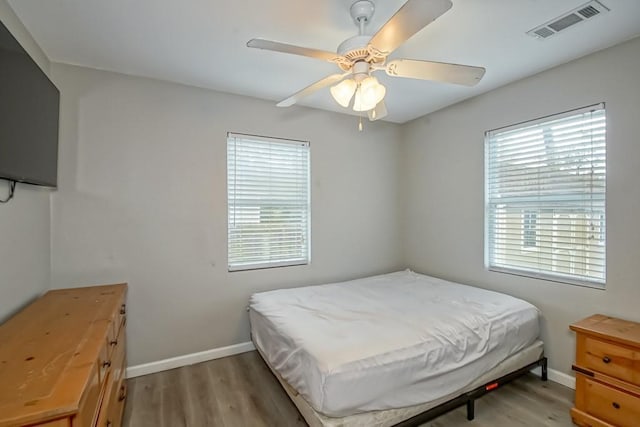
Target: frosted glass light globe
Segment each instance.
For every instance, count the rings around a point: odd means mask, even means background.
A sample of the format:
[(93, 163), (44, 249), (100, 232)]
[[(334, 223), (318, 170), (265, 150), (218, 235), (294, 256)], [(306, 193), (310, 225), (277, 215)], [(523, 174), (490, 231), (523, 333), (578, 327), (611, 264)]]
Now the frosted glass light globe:
[(331, 94), (338, 104), (344, 107), (348, 107), (351, 99), (352, 98), (357, 86), (356, 82), (352, 79), (346, 79), (340, 83), (330, 88)]

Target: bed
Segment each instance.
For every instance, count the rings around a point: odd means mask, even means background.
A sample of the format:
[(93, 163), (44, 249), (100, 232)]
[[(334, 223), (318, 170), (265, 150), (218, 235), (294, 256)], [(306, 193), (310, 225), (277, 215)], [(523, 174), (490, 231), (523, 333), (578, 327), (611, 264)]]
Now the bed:
[(437, 414), (438, 410), (465, 403), (473, 416), (472, 402), (488, 384), (543, 362), (543, 345), (539, 339), (538, 310), (525, 301), (495, 292), (446, 281), (407, 270), (393, 273), (338, 283), (257, 293), (251, 297), (249, 307), (252, 339), (258, 351), (310, 426), (392, 426), (408, 420), (425, 421), (425, 415)]

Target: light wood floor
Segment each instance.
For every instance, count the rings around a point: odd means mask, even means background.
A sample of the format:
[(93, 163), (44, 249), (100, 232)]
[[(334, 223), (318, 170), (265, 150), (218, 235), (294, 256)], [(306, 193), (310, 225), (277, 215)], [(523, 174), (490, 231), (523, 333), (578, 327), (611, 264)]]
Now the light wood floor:
[[(124, 427), (205, 427), (209, 426), (232, 427), (270, 427), (307, 426), (302, 417), (256, 351), (128, 380), (129, 391), (125, 410)], [(489, 427), (544, 426), (555, 427), (572, 425), (569, 414), (573, 399), (573, 391), (565, 387), (552, 382), (544, 382), (530, 374), (476, 400), (476, 416), (474, 421), (467, 421), (465, 408), (461, 407), (422, 426), (427, 427), (461, 426), (468, 427)]]

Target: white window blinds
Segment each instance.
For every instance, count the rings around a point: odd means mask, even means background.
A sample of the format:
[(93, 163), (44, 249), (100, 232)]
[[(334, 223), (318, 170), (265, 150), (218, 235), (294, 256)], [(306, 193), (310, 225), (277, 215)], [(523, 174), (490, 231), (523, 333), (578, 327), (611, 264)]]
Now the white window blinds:
[(309, 142), (284, 140), (229, 133), (227, 140), (228, 235), (228, 271), (307, 264), (309, 260), (309, 226), (310, 206), (309, 183)]
[(508, 272), (568, 283), (604, 287), (606, 275), (605, 247), (606, 122), (604, 103), (579, 110), (493, 131), (487, 132), (485, 141), (486, 263), (490, 270)]

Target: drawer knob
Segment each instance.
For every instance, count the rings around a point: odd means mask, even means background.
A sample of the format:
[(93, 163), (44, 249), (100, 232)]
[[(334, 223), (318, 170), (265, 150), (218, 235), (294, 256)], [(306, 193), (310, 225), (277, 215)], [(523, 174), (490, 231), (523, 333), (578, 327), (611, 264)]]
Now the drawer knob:
[(615, 409), (620, 409), (620, 404), (616, 403), (618, 402), (613, 402), (612, 405)]
[(606, 357), (603, 357), (602, 361), (606, 364), (610, 363), (611, 361), (611, 360), (608, 356), (604, 356)]
[(122, 315), (126, 314), (126, 304), (122, 304), (122, 305), (120, 309), (120, 314)]
[(119, 397), (118, 396), (118, 401), (122, 401), (126, 399), (126, 388), (123, 384), (120, 388)]
[(114, 424), (109, 420), (107, 420), (106, 423), (106, 427), (110, 427)]
[(111, 365), (111, 361), (107, 361), (103, 362), (102, 366), (106, 368), (106, 367), (110, 367)]
[(116, 346), (118, 343), (118, 341), (117, 340), (113, 340), (108, 343), (112, 346)]

